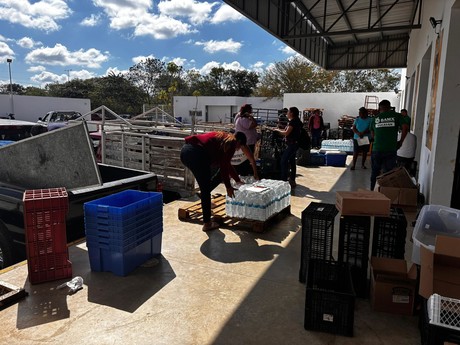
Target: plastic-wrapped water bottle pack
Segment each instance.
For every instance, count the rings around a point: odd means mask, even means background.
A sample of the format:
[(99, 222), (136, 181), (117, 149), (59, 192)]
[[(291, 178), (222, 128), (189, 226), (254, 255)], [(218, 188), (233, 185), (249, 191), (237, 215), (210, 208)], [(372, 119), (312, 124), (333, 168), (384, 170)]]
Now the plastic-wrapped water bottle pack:
[(242, 218), (264, 221), (273, 215), (279, 212), (290, 205), (290, 200), (291, 188), (288, 182), (276, 180), (262, 179), (262, 180), (241, 185), (235, 192), (235, 198), (226, 197), (226, 214), (231, 217)]

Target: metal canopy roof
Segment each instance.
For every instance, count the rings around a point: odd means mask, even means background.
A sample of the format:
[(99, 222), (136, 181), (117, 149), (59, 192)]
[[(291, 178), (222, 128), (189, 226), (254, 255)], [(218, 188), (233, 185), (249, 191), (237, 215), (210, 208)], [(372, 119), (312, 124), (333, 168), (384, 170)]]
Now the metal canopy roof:
[(401, 68), (407, 66), (407, 54), (410, 31), (421, 27), (421, 12), (422, 0), (263, 0), (223, 0), (228, 4), (311, 61), (328, 70), (384, 68)]

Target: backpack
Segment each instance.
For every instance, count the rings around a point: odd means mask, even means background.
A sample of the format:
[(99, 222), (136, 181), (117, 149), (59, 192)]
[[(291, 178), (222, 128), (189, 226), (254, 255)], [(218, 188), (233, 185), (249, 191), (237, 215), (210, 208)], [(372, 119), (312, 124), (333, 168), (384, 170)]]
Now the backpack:
[(300, 134), (298, 141), (299, 148), (300, 148), (304, 150), (310, 150), (311, 148), (311, 140), (309, 135), (307, 131), (304, 127), (301, 127)]

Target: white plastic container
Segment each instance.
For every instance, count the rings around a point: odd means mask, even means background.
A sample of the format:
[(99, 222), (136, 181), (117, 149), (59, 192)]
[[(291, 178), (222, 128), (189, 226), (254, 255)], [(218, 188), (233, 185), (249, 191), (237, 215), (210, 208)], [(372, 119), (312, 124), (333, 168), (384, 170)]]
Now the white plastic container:
[(441, 235), (455, 237), (460, 237), (460, 210), (455, 209), (439, 205), (425, 205), (421, 210), (415, 225), (413, 235), (412, 234), (413, 243), (412, 262), (420, 265), (420, 246), (422, 245), (434, 252), (435, 247), (436, 235)]

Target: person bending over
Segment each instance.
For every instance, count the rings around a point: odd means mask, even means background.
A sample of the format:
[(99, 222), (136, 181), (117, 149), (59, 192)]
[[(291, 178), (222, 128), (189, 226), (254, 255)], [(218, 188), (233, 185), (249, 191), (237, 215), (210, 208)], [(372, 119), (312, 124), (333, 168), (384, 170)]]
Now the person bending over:
[(219, 224), (211, 219), (211, 192), (222, 180), (226, 187), (228, 197), (234, 197), (234, 189), (230, 183), (230, 177), (241, 184), (242, 182), (231, 163), (235, 150), (240, 149), (246, 154), (253, 168), (254, 176), (258, 180), (256, 163), (253, 154), (246, 145), (246, 137), (244, 133), (238, 131), (234, 134), (223, 132), (209, 132), (204, 134), (192, 135), (185, 138), (185, 144), (182, 148), (180, 158), (183, 164), (191, 170), (199, 186), (204, 225), (202, 231), (208, 231), (219, 228)]

